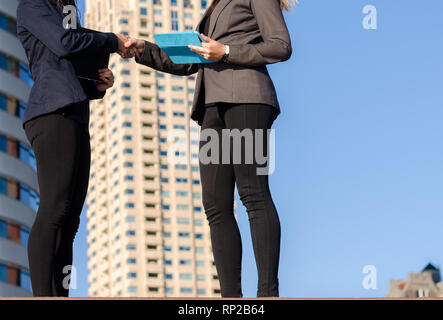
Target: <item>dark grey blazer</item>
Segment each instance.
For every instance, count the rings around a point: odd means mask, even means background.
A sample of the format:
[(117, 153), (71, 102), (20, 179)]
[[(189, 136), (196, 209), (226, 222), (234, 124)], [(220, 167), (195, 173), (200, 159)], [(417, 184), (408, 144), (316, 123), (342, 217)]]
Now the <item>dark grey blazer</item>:
[[(272, 105), (277, 108), (280, 114), (280, 108), (275, 88), (268, 72), (266, 65), (288, 60), (292, 53), (291, 41), (280, 6), (280, 0), (220, 0), (211, 15), (208, 36), (221, 43), (229, 45), (230, 49), (228, 63), (220, 62), (205, 64), (174, 64), (170, 59), (156, 44), (146, 41), (145, 49), (141, 57), (137, 62), (163, 72), (179, 75), (188, 75), (198, 72), (194, 98), (190, 117), (201, 125), (205, 109), (204, 104), (215, 102), (250, 103), (260, 103)], [(203, 33), (203, 27), (201, 19), (195, 30)]]

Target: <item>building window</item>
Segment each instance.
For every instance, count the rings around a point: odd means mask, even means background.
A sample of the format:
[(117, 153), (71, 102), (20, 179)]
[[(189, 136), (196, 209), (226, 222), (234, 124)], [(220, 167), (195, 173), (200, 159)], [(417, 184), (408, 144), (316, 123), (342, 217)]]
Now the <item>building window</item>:
[(181, 204), (177, 204), (176, 207), (177, 211), (178, 210), (186, 211), (189, 210), (189, 205)]
[(198, 261), (196, 261), (196, 266), (201, 267), (205, 266), (204, 265), (204, 261), (200, 260)]
[(19, 243), (26, 247), (28, 243), (29, 236), (30, 230), (10, 221), (0, 220), (0, 236), (1, 238), (5, 238), (11, 240), (11, 241)]
[(129, 286), (127, 289), (128, 293), (136, 293), (138, 291), (138, 287), (136, 286)]
[(30, 292), (32, 287), (31, 285), (30, 276), (29, 272), (25, 271), (25, 270), (10, 266), (4, 264), (0, 264), (0, 282), (5, 282), (15, 286), (19, 286), (20, 287), (29, 290)]
[(184, 104), (184, 100), (182, 99), (172, 99), (172, 103), (177, 104)]
[(179, 218), (181, 217), (177, 218), (177, 223), (182, 224), (188, 224), (190, 223), (190, 219), (188, 218)]
[(21, 160), (26, 163), (30, 166), (36, 171), (36, 162), (34, 154), (32, 149), (23, 143), (13, 138), (0, 134), (0, 152), (4, 152), (12, 156)]
[(2, 12), (0, 12), (0, 29), (7, 31), (15, 36), (17, 36), (17, 25), (16, 20), (12, 17), (6, 15)]
[(204, 247), (196, 247), (196, 253), (204, 253)]
[(11, 96), (5, 95), (1, 93), (0, 94), (0, 110), (3, 110), (10, 114), (19, 118), (22, 119), (26, 106), (23, 102), (21, 102), (17, 99)]
[(190, 237), (190, 233), (188, 232), (178, 232), (179, 237)]
[(178, 15), (177, 11), (172, 10), (171, 13), (171, 29), (175, 31), (179, 30), (178, 29)]
[(31, 189), (25, 185), (16, 181), (13, 179), (0, 176), (0, 193), (13, 199), (20, 201), (28, 206), (36, 212), (38, 209), (40, 199), (36, 192)]
[(193, 193), (192, 198), (196, 199), (200, 199), (201, 197), (201, 193)]

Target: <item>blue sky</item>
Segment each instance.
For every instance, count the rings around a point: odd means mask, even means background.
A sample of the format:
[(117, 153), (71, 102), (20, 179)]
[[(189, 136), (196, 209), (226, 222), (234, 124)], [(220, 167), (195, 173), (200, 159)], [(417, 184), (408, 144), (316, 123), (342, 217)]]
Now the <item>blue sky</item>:
[[(407, 278), (408, 272), (419, 272), (429, 261), (438, 266), (443, 266), (443, 247), (441, 234), (443, 229), (443, 87), (443, 43), (441, 39), (443, 28), (443, 2), (438, 0), (415, 1), (337, 0), (301, 0), (300, 5), (289, 13), (284, 13), (293, 43), (293, 55), (289, 61), (267, 66), (277, 90), (282, 112), (273, 125), (276, 130), (276, 170), (270, 178), (271, 189), (280, 217), (282, 228), (280, 271), (280, 297), (385, 297), (390, 280)], [(257, 276), (247, 215), (237, 195), (239, 220), (243, 241), (243, 292), (245, 297), (255, 297)], [(75, 245), (75, 264), (78, 270), (78, 289), (71, 292), (72, 296), (87, 296), (86, 219), (84, 215)], [(379, 20), (377, 30), (364, 30), (362, 8), (367, 5), (375, 5)], [(377, 272), (377, 289), (367, 290), (362, 287), (364, 265), (375, 265)]]

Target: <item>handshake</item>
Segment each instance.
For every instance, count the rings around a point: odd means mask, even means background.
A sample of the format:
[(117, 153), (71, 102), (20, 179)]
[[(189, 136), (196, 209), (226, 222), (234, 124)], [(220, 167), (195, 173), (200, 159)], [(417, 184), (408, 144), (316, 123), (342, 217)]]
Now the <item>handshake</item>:
[[(214, 61), (218, 61), (222, 60), (223, 56), (228, 53), (228, 46), (221, 43), (215, 40), (210, 38), (202, 33), (201, 35), (205, 42), (202, 42), (201, 46), (188, 45), (190, 50), (198, 54), (204, 58), (208, 60)], [(137, 57), (135, 58), (140, 59), (145, 49), (145, 41), (140, 39), (133, 38), (122, 34), (117, 35), (119, 42), (119, 49), (118, 53), (123, 59)]]
[(118, 47), (119, 49), (117, 53), (124, 59), (136, 57), (138, 59), (140, 59), (145, 47), (145, 41), (140, 39), (136, 39), (126, 35), (121, 34), (117, 34), (118, 42)]

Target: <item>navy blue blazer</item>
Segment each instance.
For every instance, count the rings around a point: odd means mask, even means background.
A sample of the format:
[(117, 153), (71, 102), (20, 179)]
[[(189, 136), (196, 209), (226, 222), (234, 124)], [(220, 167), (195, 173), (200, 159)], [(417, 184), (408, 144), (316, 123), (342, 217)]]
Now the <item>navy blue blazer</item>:
[(112, 33), (90, 33), (81, 28), (73, 29), (64, 29), (63, 24), (63, 13), (48, 0), (21, 0), (17, 9), (17, 29), (18, 37), (24, 48), (28, 59), (31, 73), (34, 80), (34, 85), (31, 91), (25, 112), (22, 120), (22, 124), (31, 119), (40, 115), (52, 112), (62, 107), (87, 100), (102, 98), (105, 92), (100, 93), (91, 81), (81, 81), (76, 76), (72, 59), (82, 58), (91, 59), (95, 53), (113, 53), (118, 51), (118, 37)]

